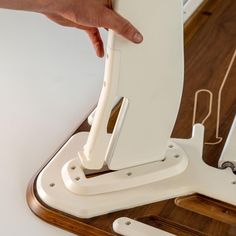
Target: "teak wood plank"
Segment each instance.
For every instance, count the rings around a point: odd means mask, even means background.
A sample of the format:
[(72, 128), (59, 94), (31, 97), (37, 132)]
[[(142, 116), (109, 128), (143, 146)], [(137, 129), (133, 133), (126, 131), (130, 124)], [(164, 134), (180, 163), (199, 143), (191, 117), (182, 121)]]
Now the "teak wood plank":
[[(212, 199), (207, 197), (196, 194), (190, 196), (180, 197), (175, 200), (176, 205), (186, 209), (200, 214), (223, 222), (227, 224), (230, 224), (236, 226), (236, 210), (234, 206), (215, 200)], [(210, 210), (209, 208), (210, 205)]]
[[(206, 0), (205, 3), (185, 26), (185, 81), (182, 101), (179, 113), (172, 136), (178, 138), (187, 138), (191, 136), (193, 123), (202, 123), (206, 126), (206, 130), (204, 150), (204, 160), (211, 165), (216, 166), (236, 111), (236, 62), (233, 57), (236, 49), (236, 0)], [(79, 219), (51, 208), (42, 203), (38, 197), (35, 188), (36, 175), (29, 185), (27, 193), (27, 199), (30, 207), (34, 213), (45, 221), (79, 235), (84, 236), (107, 236), (116, 235), (112, 229), (112, 224), (115, 219), (126, 216), (151, 225), (177, 235), (188, 236), (198, 235), (199, 236), (236, 236), (235, 215), (235, 207), (212, 200), (212, 204), (209, 203), (209, 212), (213, 205), (218, 213), (214, 215), (208, 214), (207, 209), (207, 204), (201, 204), (202, 200), (207, 200), (202, 196), (198, 198), (193, 196), (191, 202), (189, 197), (176, 200), (179, 206), (175, 204), (175, 199), (160, 202), (84, 220), (85, 219)], [(109, 125), (108, 130), (111, 131), (113, 126), (119, 109), (116, 107)], [(77, 131), (89, 130), (89, 125), (85, 122)], [(222, 208), (227, 217), (222, 217), (219, 212)], [(204, 205), (204, 209), (200, 208)]]

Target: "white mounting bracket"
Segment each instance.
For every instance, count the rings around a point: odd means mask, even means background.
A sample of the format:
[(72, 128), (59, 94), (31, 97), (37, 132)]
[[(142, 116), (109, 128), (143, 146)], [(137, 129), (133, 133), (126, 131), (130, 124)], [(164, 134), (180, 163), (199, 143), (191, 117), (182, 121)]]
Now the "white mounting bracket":
[(119, 218), (113, 222), (113, 230), (117, 233), (124, 236), (175, 236), (175, 235), (156, 228), (152, 227), (148, 225), (134, 220), (126, 217), (121, 217), (123, 218)]
[[(41, 200), (49, 206), (53, 208), (80, 218), (88, 218), (112, 212), (135, 207), (168, 199), (195, 193), (199, 193), (231, 204), (236, 206), (236, 178), (231, 169), (222, 170), (208, 166), (202, 159), (202, 149), (203, 145), (204, 129), (202, 125), (195, 125), (193, 136), (190, 140), (172, 139), (167, 151), (167, 158), (152, 165), (145, 165), (118, 171), (113, 176), (113, 173), (92, 178), (91, 182), (81, 175), (81, 169), (77, 169), (81, 163), (70, 162), (76, 157), (78, 148), (86, 141), (86, 132), (84, 135), (84, 140), (81, 139), (82, 135), (74, 135), (67, 143), (55, 156), (42, 171), (38, 176), (36, 185), (38, 194)], [(103, 183), (96, 185), (98, 178), (103, 178)], [(168, 168), (171, 168), (171, 173), (167, 172)], [(141, 181), (137, 187), (137, 180)], [(153, 169), (154, 165), (156, 168), (156, 173)], [(161, 167), (165, 166), (164, 170), (157, 165)], [(67, 173), (65, 178), (65, 168)], [(70, 178), (68, 182), (66, 178)]]
[[(174, 125), (178, 111), (181, 99), (183, 84), (183, 5), (182, 1), (165, 0), (150, 0), (147, 5), (144, 1), (131, 0), (127, 1), (123, 0), (114, 0), (114, 9), (120, 14), (124, 16), (134, 23), (144, 36), (144, 40), (141, 45), (136, 45), (124, 39), (110, 30), (108, 40), (107, 59), (103, 87), (92, 126), (86, 144), (82, 148), (78, 150), (80, 160), (84, 168), (89, 169), (101, 169), (105, 163), (112, 170), (117, 170), (148, 163), (163, 159), (165, 149)], [(123, 97), (123, 101), (119, 115), (113, 132), (109, 140), (107, 133), (107, 125), (113, 105), (117, 98)]]
[[(173, 142), (170, 142), (164, 158), (162, 161), (158, 161), (124, 169), (117, 171), (103, 174), (94, 178), (86, 178), (86, 169), (84, 171), (78, 158), (75, 158), (69, 161), (63, 166), (62, 171), (62, 178), (65, 186), (72, 192), (79, 195), (93, 195), (107, 193), (124, 190), (144, 185), (149, 184), (169, 178), (178, 175), (186, 169), (188, 165), (188, 159), (185, 153), (178, 145)], [(79, 142), (82, 144), (84, 142)]]
[[(200, 6), (204, 1), (205, 0), (184, 0), (183, 3), (183, 23), (186, 23), (189, 19)], [(94, 120), (97, 108), (95, 108), (93, 112), (89, 115), (88, 120), (89, 125), (92, 125)], [(117, 97), (114, 102), (113, 105), (114, 108), (120, 100), (121, 98), (122, 97)]]

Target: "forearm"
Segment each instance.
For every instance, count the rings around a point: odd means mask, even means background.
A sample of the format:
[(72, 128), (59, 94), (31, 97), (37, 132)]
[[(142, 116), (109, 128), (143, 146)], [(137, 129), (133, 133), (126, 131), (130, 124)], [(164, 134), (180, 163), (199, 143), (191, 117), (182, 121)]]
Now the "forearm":
[(44, 9), (49, 9), (51, 8), (53, 4), (52, 2), (57, 2), (57, 1), (39, 0), (0, 0), (0, 8), (4, 8), (8, 9), (19, 10), (31, 11), (38, 12), (43, 12), (46, 10)]

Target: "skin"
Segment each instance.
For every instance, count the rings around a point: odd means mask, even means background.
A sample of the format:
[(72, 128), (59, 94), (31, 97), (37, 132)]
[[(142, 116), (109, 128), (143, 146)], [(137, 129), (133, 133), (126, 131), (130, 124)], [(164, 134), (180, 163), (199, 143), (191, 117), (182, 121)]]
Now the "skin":
[(40, 0), (0, 0), (0, 8), (4, 8), (18, 10), (30, 11), (40, 13), (45, 15), (51, 20), (62, 26), (72, 27), (80, 29), (85, 31), (88, 35), (93, 45), (96, 52), (97, 56), (102, 57), (104, 56), (104, 47), (103, 42), (101, 36), (99, 32), (99, 28), (102, 27), (107, 29), (111, 29), (134, 43), (140, 43), (143, 41), (143, 37), (139, 31), (126, 19), (121, 16), (109, 8), (109, 0)]

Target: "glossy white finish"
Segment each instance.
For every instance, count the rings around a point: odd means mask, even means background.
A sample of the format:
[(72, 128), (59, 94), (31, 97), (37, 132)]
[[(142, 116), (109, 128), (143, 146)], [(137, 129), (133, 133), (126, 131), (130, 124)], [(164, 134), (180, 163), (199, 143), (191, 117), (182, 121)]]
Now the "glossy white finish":
[(220, 168), (225, 168), (229, 167), (233, 169), (232, 170), (236, 172), (236, 116), (235, 118), (230, 131), (226, 142), (220, 158), (218, 163)]
[[(184, 0), (183, 3), (184, 5), (183, 12), (184, 24), (187, 21), (198, 8), (203, 2), (205, 0)], [(95, 108), (94, 111), (89, 115), (88, 120), (88, 122), (91, 126), (92, 124), (95, 116), (96, 110)], [(114, 102), (113, 107), (116, 105), (120, 98), (119, 98)]]
[(64, 28), (51, 22), (45, 17), (37, 14), (4, 10), (0, 10), (0, 142), (0, 183), (1, 187), (0, 206), (0, 235), (9, 236), (15, 235), (34, 236), (60, 236), (73, 235), (58, 228), (51, 226), (37, 218), (30, 210), (26, 202), (26, 189), (30, 180), (38, 170), (70, 136), (79, 125), (87, 116), (96, 104), (102, 84), (104, 61), (97, 58), (87, 37), (82, 31)]
[[(93, 125), (92, 124), (94, 120), (97, 108), (97, 106), (91, 113), (88, 117), (87, 120), (89, 125)], [(118, 103), (120, 101), (121, 97), (117, 97), (114, 102), (112, 107), (114, 108)]]
[(169, 233), (159, 229), (153, 227), (148, 225), (134, 220), (126, 217), (121, 217), (123, 218), (119, 218), (113, 222), (113, 230), (117, 233), (124, 236), (174, 236), (174, 234)]
[[(65, 185), (63, 180), (61, 171), (66, 163), (75, 157), (77, 149), (77, 143), (78, 139), (72, 137), (66, 144), (43, 170), (40, 174), (37, 180), (37, 188), (38, 194), (42, 201), (51, 207), (80, 218), (88, 218), (109, 213), (115, 211), (131, 208), (168, 199), (195, 193), (199, 193), (231, 204), (236, 206), (236, 190), (235, 185), (236, 181), (236, 177), (230, 169), (222, 170), (208, 166), (202, 159), (202, 153), (204, 133), (204, 129), (202, 125), (195, 125), (192, 139), (187, 140), (177, 139), (172, 140), (178, 145), (182, 147), (188, 158), (188, 166), (180, 171), (174, 170), (176, 174), (172, 176), (164, 176), (164, 178), (155, 179), (157, 176), (150, 176), (153, 180), (148, 184), (143, 185), (140, 179), (140, 185), (135, 187), (118, 191), (109, 192), (105, 191), (100, 194), (92, 195), (76, 194), (68, 189)], [(126, 176), (120, 174), (115, 181), (120, 181), (125, 185)], [(139, 173), (145, 178), (145, 172), (141, 169)], [(113, 179), (110, 179), (110, 184), (115, 183)], [(171, 158), (181, 158), (181, 156), (174, 156)], [(83, 136), (76, 136), (80, 138)]]
[[(182, 1), (164, 0), (149, 0), (148, 6), (144, 1), (130, 0), (131, 1), (120, 0), (116, 0), (114, 3), (114, 9), (119, 13), (131, 20), (144, 35), (144, 40), (142, 44), (136, 45), (122, 38), (118, 35), (111, 31), (108, 40), (108, 58), (106, 64), (104, 83), (93, 124), (86, 145), (79, 152), (79, 156), (84, 167), (88, 169), (100, 169), (106, 161), (109, 168), (113, 170), (121, 169), (163, 159), (165, 150), (174, 125), (178, 111), (182, 93), (183, 81), (183, 7)], [(125, 97), (113, 134), (109, 143), (107, 143), (106, 132), (107, 134), (107, 125), (114, 100), (117, 97)], [(150, 26), (155, 22), (155, 28)]]
[[(205, 0), (184, 0), (183, 2), (184, 6), (183, 11), (183, 18), (184, 23), (190, 18), (203, 2)], [(94, 109), (94, 111), (89, 115), (88, 119), (88, 123), (91, 125), (93, 123), (96, 111), (96, 109)], [(120, 98), (119, 98), (114, 102), (113, 107), (116, 105)]]
[[(72, 192), (79, 195), (93, 195), (112, 192), (116, 191), (120, 191), (148, 184), (175, 176), (181, 173), (187, 168), (188, 164), (188, 159), (185, 153), (177, 144), (171, 142), (168, 144), (168, 148), (165, 154), (165, 158), (161, 161), (158, 161), (124, 169), (117, 171), (101, 175), (94, 178), (85, 178), (86, 171), (87, 170), (83, 171), (81, 164), (77, 158), (72, 159), (63, 165), (61, 175), (63, 179), (64, 185)], [(75, 150), (82, 146), (83, 142), (81, 142), (81, 135), (76, 135), (72, 138), (73, 140), (69, 141), (66, 148), (68, 149)], [(54, 158), (59, 159), (63, 159), (62, 155), (66, 154), (63, 152), (57, 154), (59, 155)], [(54, 172), (55, 170), (51, 169), (46, 172)], [(54, 166), (57, 162), (51, 164)], [(70, 157), (74, 156), (72, 153)]]

